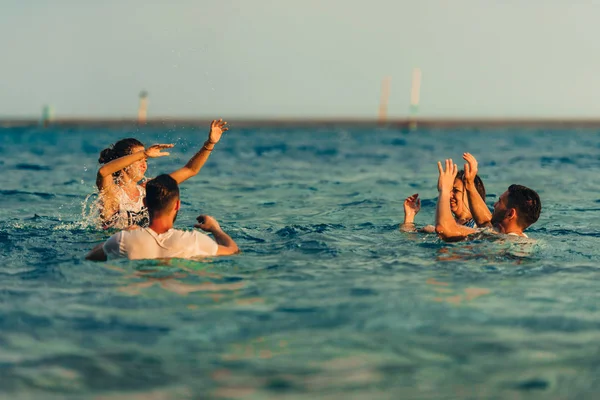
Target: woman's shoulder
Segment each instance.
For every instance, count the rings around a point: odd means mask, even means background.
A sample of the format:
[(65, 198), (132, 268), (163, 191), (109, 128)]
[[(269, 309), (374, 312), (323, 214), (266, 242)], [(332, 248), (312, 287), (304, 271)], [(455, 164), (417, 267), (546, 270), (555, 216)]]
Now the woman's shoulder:
[(143, 180), (137, 185), (145, 189), (148, 182), (154, 178), (152, 178), (144, 177)]

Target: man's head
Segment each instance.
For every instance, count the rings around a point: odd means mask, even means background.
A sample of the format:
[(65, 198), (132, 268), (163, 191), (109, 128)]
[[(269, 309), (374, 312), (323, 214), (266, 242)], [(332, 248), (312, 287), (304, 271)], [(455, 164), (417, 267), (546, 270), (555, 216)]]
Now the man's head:
[(523, 230), (530, 226), (538, 220), (541, 210), (541, 202), (538, 194), (533, 190), (521, 185), (511, 185), (506, 192), (501, 195), (499, 199), (494, 205), (494, 212), (492, 216), (492, 224), (501, 224), (505, 225), (509, 223), (513, 223)]
[(175, 220), (180, 206), (179, 195), (179, 188), (177, 182), (169, 174), (162, 174), (151, 180), (146, 185), (146, 196), (144, 200), (144, 203), (148, 209), (151, 218), (167, 215), (174, 212), (173, 222)]

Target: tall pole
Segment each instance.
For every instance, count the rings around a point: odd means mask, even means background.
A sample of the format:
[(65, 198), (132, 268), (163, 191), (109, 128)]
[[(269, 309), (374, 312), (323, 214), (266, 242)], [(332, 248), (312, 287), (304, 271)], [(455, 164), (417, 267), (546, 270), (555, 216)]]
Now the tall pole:
[(138, 119), (138, 123), (141, 124), (145, 124), (147, 119), (147, 113), (148, 95), (147, 91), (143, 90), (144, 91), (140, 92), (139, 99)]
[(409, 129), (413, 130), (417, 129), (417, 118), (420, 99), (420, 91), (422, 75), (420, 68), (414, 68), (412, 75), (412, 82), (410, 98), (409, 121)]
[(54, 114), (53, 108), (49, 105), (45, 105), (42, 110), (42, 114), (40, 124), (44, 127), (48, 127), (51, 122), (53, 118)]
[(387, 120), (387, 112), (390, 92), (391, 82), (391, 78), (388, 76), (383, 79), (381, 89), (381, 93), (378, 119), (380, 123), (385, 123)]

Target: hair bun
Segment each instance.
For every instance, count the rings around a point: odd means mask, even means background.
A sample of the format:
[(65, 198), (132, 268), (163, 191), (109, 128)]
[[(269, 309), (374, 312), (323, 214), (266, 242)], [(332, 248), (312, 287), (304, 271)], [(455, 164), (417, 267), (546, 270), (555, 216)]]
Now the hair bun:
[(114, 158), (113, 150), (113, 146), (111, 144), (111, 146), (101, 151), (98, 161), (100, 164), (104, 164), (110, 161)]

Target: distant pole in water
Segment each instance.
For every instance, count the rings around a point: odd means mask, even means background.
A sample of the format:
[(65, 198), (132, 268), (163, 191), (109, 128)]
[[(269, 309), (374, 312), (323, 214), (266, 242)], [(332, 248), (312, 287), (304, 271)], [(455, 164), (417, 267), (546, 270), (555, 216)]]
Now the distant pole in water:
[(42, 115), (40, 123), (43, 127), (48, 127), (53, 118), (53, 110), (51, 106), (49, 105), (45, 105), (42, 110)]
[(147, 91), (143, 90), (144, 91), (140, 92), (139, 98), (138, 121), (139, 124), (145, 124), (147, 119), (147, 113), (148, 95)]
[(409, 129), (413, 130), (417, 129), (417, 118), (418, 110), (420, 99), (420, 91), (422, 74), (420, 68), (414, 68), (412, 76), (412, 83), (410, 99), (409, 118)]
[(381, 93), (378, 119), (380, 123), (385, 123), (387, 120), (387, 112), (389, 99), (391, 82), (391, 78), (388, 76), (383, 79), (381, 89)]

